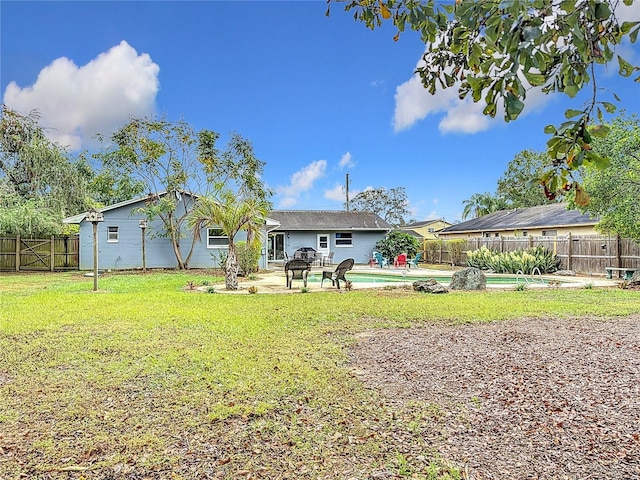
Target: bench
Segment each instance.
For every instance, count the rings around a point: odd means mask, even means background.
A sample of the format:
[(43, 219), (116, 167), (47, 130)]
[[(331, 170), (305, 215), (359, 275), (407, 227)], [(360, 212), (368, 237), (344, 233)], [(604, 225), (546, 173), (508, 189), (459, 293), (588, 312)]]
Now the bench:
[(606, 277), (608, 279), (612, 279), (613, 272), (616, 271), (620, 272), (620, 273), (624, 272), (624, 278), (625, 280), (629, 280), (631, 279), (633, 275), (638, 269), (632, 268), (625, 268), (609, 267), (605, 267)]

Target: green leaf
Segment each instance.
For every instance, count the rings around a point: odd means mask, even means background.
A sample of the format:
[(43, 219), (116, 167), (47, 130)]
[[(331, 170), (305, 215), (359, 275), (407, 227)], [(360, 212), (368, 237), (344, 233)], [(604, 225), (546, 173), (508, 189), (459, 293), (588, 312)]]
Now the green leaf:
[(506, 116), (508, 120), (515, 120), (524, 108), (524, 103), (512, 94), (510, 92), (505, 99), (506, 105)]
[(603, 125), (596, 125), (589, 130), (592, 137), (602, 138), (606, 137), (610, 130), (609, 126)]
[(640, 27), (638, 27), (629, 34), (629, 38), (632, 43), (635, 43), (637, 39), (638, 35), (638, 34), (640, 31)]
[(569, 109), (565, 111), (565, 117), (568, 119), (578, 116), (583, 115), (585, 112), (581, 110)]
[(556, 127), (553, 125), (546, 125), (544, 129), (544, 133), (549, 134), (555, 134), (557, 131)]
[(623, 3), (627, 6), (631, 6), (633, 2), (633, 0), (623, 0)]
[(630, 63), (625, 60), (619, 55), (616, 57), (618, 58), (619, 68), (619, 73), (621, 76), (628, 77), (632, 74), (635, 69)]
[(525, 77), (531, 86), (539, 86), (543, 84), (547, 78), (543, 75), (538, 73), (532, 73), (528, 71), (523, 72), (523, 73)]
[(615, 113), (615, 112), (617, 109), (616, 105), (612, 104), (608, 102), (602, 102), (602, 104), (607, 112), (608, 113)]
[(630, 22), (624, 21), (626, 22), (623, 22), (620, 28), (622, 33), (625, 34), (629, 33), (633, 27), (639, 24), (640, 24), (640, 22)]
[(566, 85), (563, 90), (569, 97), (574, 98), (577, 94), (579, 92), (579, 88), (578, 86), (574, 84), (569, 84), (571, 85)]
[(596, 4), (595, 13), (596, 18), (600, 20), (604, 20), (608, 19), (611, 15), (611, 11), (607, 2), (601, 2)]

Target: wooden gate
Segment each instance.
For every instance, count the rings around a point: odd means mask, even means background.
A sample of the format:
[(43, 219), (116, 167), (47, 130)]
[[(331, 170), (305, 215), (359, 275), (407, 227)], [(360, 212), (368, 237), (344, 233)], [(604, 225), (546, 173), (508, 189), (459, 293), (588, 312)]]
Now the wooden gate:
[(42, 239), (24, 238), (18, 236), (0, 238), (0, 271), (41, 271), (74, 270), (79, 269), (79, 240), (77, 236), (53, 237)]

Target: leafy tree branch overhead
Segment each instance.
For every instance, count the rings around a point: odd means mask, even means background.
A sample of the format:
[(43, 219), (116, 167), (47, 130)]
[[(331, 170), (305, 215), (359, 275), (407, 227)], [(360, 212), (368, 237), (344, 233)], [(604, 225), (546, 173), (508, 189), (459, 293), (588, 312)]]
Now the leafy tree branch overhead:
[(544, 94), (559, 92), (573, 98), (585, 87), (591, 86), (592, 93), (587, 104), (566, 111), (564, 120), (558, 125), (548, 125), (544, 131), (551, 136), (547, 143), (548, 153), (552, 160), (550, 167), (539, 179), (548, 198), (552, 199), (559, 193), (574, 190), (577, 204), (587, 204), (589, 199), (573, 173), (583, 167), (607, 168), (610, 159), (591, 148), (592, 139), (605, 137), (608, 131), (603, 117), (615, 111), (620, 100), (615, 93), (603, 100), (597, 86), (597, 66), (612, 63), (617, 65), (618, 75), (640, 82), (639, 67), (633, 65), (615, 49), (626, 39), (635, 44), (640, 30), (640, 21), (619, 21), (615, 10), (621, 5), (632, 5), (634, 0), (530, 0), (504, 2), (493, 0), (458, 0), (454, 3), (412, 0), (328, 0), (343, 3), (345, 10), (353, 12), (354, 18), (370, 29), (380, 27), (385, 22), (391, 22), (397, 29), (395, 41), (408, 29), (417, 32), (426, 45), (423, 65), (416, 70), (425, 88), (434, 93), (439, 89), (456, 88), (461, 99), (471, 96), (474, 102), (484, 102), (484, 114), (494, 117), (502, 108), (506, 122), (517, 119), (524, 109), (528, 92), (533, 88), (540, 88)]

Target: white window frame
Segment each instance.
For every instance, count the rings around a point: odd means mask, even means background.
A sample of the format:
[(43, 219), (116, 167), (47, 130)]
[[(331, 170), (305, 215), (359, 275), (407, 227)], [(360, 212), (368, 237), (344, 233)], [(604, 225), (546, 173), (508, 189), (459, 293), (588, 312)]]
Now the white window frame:
[[(334, 243), (336, 248), (349, 248), (353, 247), (353, 233), (351, 232), (336, 232), (335, 235)], [(347, 237), (343, 238), (339, 237), (343, 235), (347, 235), (348, 237), (348, 243), (338, 243), (341, 241), (347, 241)]]
[(117, 226), (107, 226), (107, 243), (118, 243), (119, 241), (119, 227)]
[(428, 233), (435, 233), (435, 228), (433, 227), (428, 227), (428, 230), (427, 228)]
[[(228, 249), (228, 236), (221, 234), (222, 230), (218, 228), (207, 228), (207, 249)], [(213, 239), (218, 241), (223, 240), (225, 244), (221, 243), (212, 243)]]

